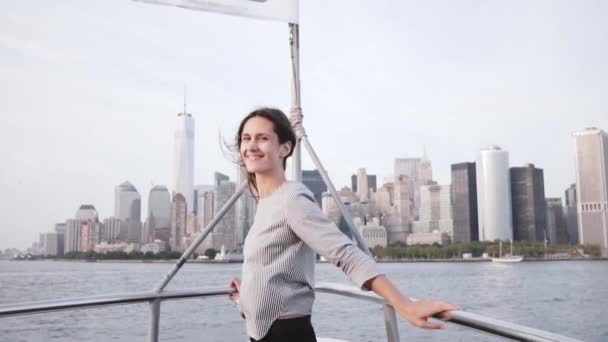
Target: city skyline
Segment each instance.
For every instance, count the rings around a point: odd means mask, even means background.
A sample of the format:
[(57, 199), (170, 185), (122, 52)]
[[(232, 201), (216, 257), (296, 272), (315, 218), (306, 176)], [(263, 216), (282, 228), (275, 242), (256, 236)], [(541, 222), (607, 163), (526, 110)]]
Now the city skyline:
[[(287, 30), (284, 25), (119, 1), (70, 3), (66, 2), (8, 1), (0, 4), (0, 71), (5, 75), (0, 82), (5, 99), (0, 104), (2, 134), (0, 151), (5, 158), (0, 173), (3, 237), (0, 248), (24, 247), (86, 203), (94, 204), (101, 217), (111, 216), (113, 186), (129, 179), (145, 198), (153, 184), (171, 186), (172, 136), (167, 131), (181, 105), (183, 83), (189, 84), (189, 105), (197, 121), (194, 184), (209, 184), (216, 169), (236, 179), (232, 161), (222, 154), (220, 138), (230, 142), (241, 117), (258, 105), (274, 105), (288, 112), (290, 97)], [(608, 129), (606, 90), (608, 80), (606, 32), (608, 8), (587, 3), (543, 2), (523, 7), (495, 2), (484, 4), (396, 4), (395, 11), (373, 4), (343, 5), (347, 3), (302, 2), (302, 97), (307, 132), (336, 187), (349, 184), (349, 177), (363, 166), (380, 181), (390, 175), (394, 158), (421, 157), (425, 145), (439, 185), (450, 183), (450, 164), (475, 160), (480, 147), (496, 143), (510, 152), (511, 167), (533, 163), (545, 171), (546, 197), (563, 197), (563, 189), (575, 181), (574, 146), (571, 134), (590, 126)], [(243, 59), (240, 49), (268, 51)], [(313, 169), (304, 152), (303, 169)], [(332, 25), (339, 14), (345, 25)], [(437, 18), (436, 5), (447, 10)], [(510, 25), (517, 12), (518, 28)], [(357, 27), (361, 20), (368, 20), (371, 25)], [(176, 25), (157, 25), (168, 19)], [(539, 12), (546, 25), (538, 25)]]
[[(120, 217), (124, 215), (119, 214), (119, 210), (124, 211), (125, 209), (120, 209), (120, 201), (121, 197), (120, 193), (126, 189), (128, 191), (132, 191), (136, 193), (137, 202), (134, 208), (129, 207), (126, 209), (130, 214), (134, 209), (138, 214), (132, 214), (136, 216), (142, 211), (145, 205), (146, 211), (149, 211), (149, 202), (144, 203), (141, 199), (141, 195), (130, 181), (127, 180), (122, 183), (114, 187), (114, 213), (102, 216), (98, 214), (100, 220), (109, 218)], [(214, 174), (216, 186), (219, 185), (218, 177), (227, 182), (230, 177), (215, 171)], [(419, 160), (417, 161), (426, 160), (429, 164), (433, 162), (425, 156), (423, 157), (414, 157), (404, 158), (412, 161)], [(150, 194), (159, 188), (167, 188), (163, 185), (154, 185), (150, 190)], [(567, 206), (566, 197), (564, 196), (557, 197), (562, 201), (564, 208)], [(53, 224), (53, 225), (68, 221), (73, 220), (72, 216), (67, 215), (65, 221), (59, 221)], [(511, 165), (507, 160), (505, 165), (507, 168), (516, 169), (519, 167)], [(52, 229), (45, 231), (39, 231), (36, 236), (42, 234), (51, 233)], [(202, 187), (202, 188), (211, 187), (208, 185), (196, 184), (193, 188)], [(90, 205), (95, 207), (95, 204), (81, 204), (76, 205), (80, 208), (85, 207)], [(345, 187), (350, 189), (348, 182), (343, 182), (345, 183), (337, 188)], [(451, 181), (447, 183), (435, 185), (433, 186), (439, 186), (450, 185)], [(136, 223), (143, 224), (146, 218), (142, 217), (143, 218)], [(15, 248), (15, 246), (9, 246), (0, 248), (0, 250), (7, 248)], [(357, 172), (365, 172), (365, 169), (359, 168)], [(395, 158), (395, 161), (405, 159), (403, 158)], [(489, 149), (498, 148), (495, 146), (490, 146)], [(303, 172), (313, 172), (310, 170), (303, 170)], [(29, 247), (31, 241), (25, 244)], [(482, 152), (487, 149), (481, 149), (480, 152)], [(335, 186), (336, 181), (332, 179)], [(432, 183), (437, 183), (434, 179)], [(26, 247), (16, 247), (25, 249)], [(352, 177), (350, 180), (352, 186)], [(384, 181), (379, 183), (383, 185)], [(514, 233), (513, 228), (510, 230)], [(36, 241), (35, 237), (32, 241)], [(558, 199), (556, 198), (552, 200)]]

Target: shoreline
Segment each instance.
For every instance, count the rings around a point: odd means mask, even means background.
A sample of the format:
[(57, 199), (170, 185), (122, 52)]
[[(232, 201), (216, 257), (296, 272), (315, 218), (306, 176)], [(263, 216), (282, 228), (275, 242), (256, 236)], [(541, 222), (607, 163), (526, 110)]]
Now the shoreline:
[[(384, 259), (380, 260), (376, 260), (376, 262), (381, 263), (419, 263), (432, 262), (455, 263), (468, 263), (489, 262), (493, 261), (489, 258), (474, 258), (472, 259), (404, 259), (388, 260)], [(608, 261), (608, 257), (570, 258), (554, 258), (532, 257), (526, 257), (520, 262), (544, 262), (567, 261)]]
[[(147, 260), (143, 259), (97, 259), (93, 260), (79, 259), (46, 259), (22, 260), (0, 259), (8, 261), (36, 261), (71, 262), (80, 262), (84, 263), (88, 262), (109, 263), (139, 263), (162, 264), (172, 264), (176, 263), (178, 259)], [(471, 259), (396, 259), (390, 260), (384, 259), (376, 260), (377, 263), (469, 263), (492, 262), (490, 258), (473, 258)], [(572, 258), (553, 258), (531, 257), (527, 257), (521, 262), (547, 262), (570, 261), (608, 261), (608, 257)], [(203, 261), (197, 260), (187, 260), (187, 264), (239, 264), (243, 261), (223, 261), (207, 260)], [(317, 260), (317, 263), (326, 263), (330, 264), (330, 262)]]

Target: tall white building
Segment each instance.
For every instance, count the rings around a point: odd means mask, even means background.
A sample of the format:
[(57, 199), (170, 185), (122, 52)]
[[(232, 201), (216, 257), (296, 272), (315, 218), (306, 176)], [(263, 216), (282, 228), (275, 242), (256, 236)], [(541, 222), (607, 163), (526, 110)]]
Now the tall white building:
[(174, 185), (173, 192), (182, 194), (186, 200), (188, 210), (193, 212), (194, 204), (194, 141), (195, 135), (194, 130), (195, 124), (193, 116), (185, 111), (177, 115), (177, 122), (174, 137), (174, 148), (173, 165)]
[(365, 168), (360, 168), (359, 170), (358, 168), (357, 179), (357, 194), (359, 197), (361, 202), (367, 202), (370, 198), (369, 186), (368, 181), (368, 177)]
[(481, 150), (476, 166), (477, 194), (478, 205), (479, 237), (479, 241), (509, 240), (513, 239), (512, 215), (510, 183), (509, 157), (508, 152), (503, 150), (497, 146), (492, 146)]
[(583, 244), (596, 244), (601, 247), (603, 256), (608, 256), (608, 133), (596, 128), (589, 128), (573, 134), (576, 148), (576, 174), (577, 184), (576, 188), (579, 241)]

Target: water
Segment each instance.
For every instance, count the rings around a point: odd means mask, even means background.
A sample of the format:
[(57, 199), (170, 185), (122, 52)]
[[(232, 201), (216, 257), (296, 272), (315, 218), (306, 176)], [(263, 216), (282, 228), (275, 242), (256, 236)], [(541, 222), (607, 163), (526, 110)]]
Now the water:
[[(570, 336), (586, 341), (608, 341), (608, 261), (592, 262), (527, 262), (511, 265), (487, 263), (402, 263), (380, 264), (380, 268), (406, 293), (416, 298), (439, 298), (458, 304), (466, 310), (503, 320)], [(130, 264), (39, 261), (27, 262), (0, 261), (0, 304), (121, 292), (150, 290), (170, 268), (169, 264), (134, 263)], [(0, 319), (0, 341), (145, 341), (147, 324), (147, 304), (138, 304), (14, 317)], [(162, 302), (160, 332), (160, 341), (246, 341), (244, 325), (235, 306), (226, 298), (209, 298)], [(379, 305), (328, 294), (318, 294), (313, 315), (313, 323), (318, 336), (338, 338), (354, 341), (386, 341), (382, 310)], [(182, 288), (226, 286), (230, 278), (240, 273), (240, 264), (186, 264), (168, 288)], [(449, 324), (444, 331), (427, 331), (416, 328), (399, 318), (401, 341), (496, 341), (501, 339)], [(317, 264), (317, 281), (349, 283), (339, 269), (329, 264)]]

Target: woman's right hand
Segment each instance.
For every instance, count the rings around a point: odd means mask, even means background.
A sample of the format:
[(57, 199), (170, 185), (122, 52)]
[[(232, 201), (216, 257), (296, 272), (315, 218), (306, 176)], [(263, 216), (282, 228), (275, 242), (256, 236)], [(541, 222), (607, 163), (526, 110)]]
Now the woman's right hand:
[(448, 320), (451, 318), (448, 311), (456, 310), (460, 310), (460, 308), (456, 306), (446, 302), (434, 300), (422, 300), (414, 302), (399, 302), (394, 306), (401, 316), (402, 316), (415, 326), (424, 329), (443, 329), (444, 327), (442, 324), (430, 322), (428, 319), (437, 314), (439, 314), (443, 320)]
[(442, 319), (446, 320), (450, 319), (449, 311), (456, 310), (460, 310), (460, 308), (446, 302), (434, 300), (423, 300), (414, 302), (400, 292), (385, 275), (380, 275), (367, 281), (363, 286), (372, 290), (383, 298), (404, 318), (417, 327), (428, 329), (442, 329), (444, 325), (427, 321), (432, 317), (438, 314)]
[(238, 303), (240, 299), (240, 288), (241, 282), (240, 278), (236, 277), (231, 280), (229, 285), (231, 290), (230, 294), (229, 295), (230, 300), (234, 301)]

